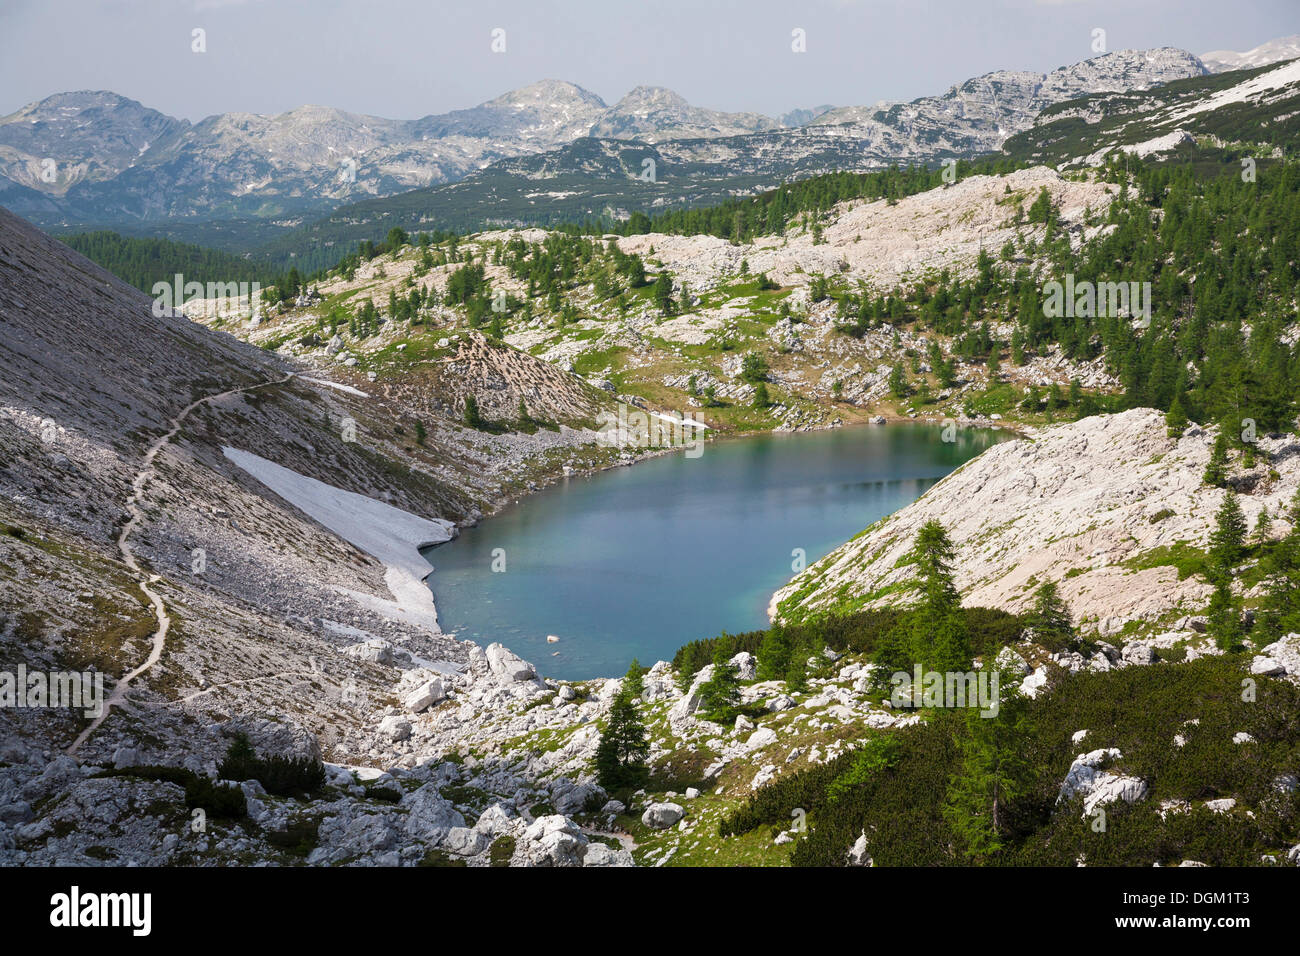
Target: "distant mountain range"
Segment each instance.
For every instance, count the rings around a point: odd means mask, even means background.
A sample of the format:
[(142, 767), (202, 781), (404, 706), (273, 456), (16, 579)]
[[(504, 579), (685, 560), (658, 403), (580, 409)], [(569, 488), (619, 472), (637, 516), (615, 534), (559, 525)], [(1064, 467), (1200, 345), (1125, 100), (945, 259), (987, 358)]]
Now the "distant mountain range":
[(1189, 160), (1194, 152), (1210, 162), (1227, 147), (1244, 147), (1257, 159), (1271, 159), (1300, 147), (1300, 58), (1286, 62), (1177, 81), (1153, 90), (1096, 94), (1043, 109), (1032, 127), (1007, 140), (1002, 149), (1013, 158), (1057, 166), (1096, 165), (1112, 153), (1121, 152), (1145, 158), (1183, 153)]
[[(1180, 49), (1162, 48), (1107, 54), (1046, 73), (996, 71), (911, 102), (796, 110), (777, 119), (753, 113), (726, 113), (694, 106), (669, 89), (638, 86), (612, 106), (573, 83), (547, 79), (467, 109), (410, 120), (392, 120), (310, 105), (274, 117), (230, 112), (190, 124), (108, 91), (60, 93), (0, 118), (0, 203), (54, 230), (108, 228), (159, 235), (243, 251), (275, 240), (280, 256), (303, 255), (314, 244), (344, 242), (380, 234), (390, 226), (471, 228), (494, 222), (543, 223), (694, 205), (768, 188), (790, 178), (838, 170), (862, 171), (897, 163), (933, 163), (995, 152), (1010, 136), (1031, 128), (1041, 111), (1063, 102), (1098, 93), (1138, 91), (1211, 72), (1203, 60)], [(1218, 54), (1214, 68), (1226, 70), (1230, 56), (1255, 59), (1285, 56), (1293, 37), (1241, 54)]]
[(1201, 59), (1211, 72), (1222, 72), (1231, 70), (1250, 69), (1300, 57), (1300, 34), (1269, 41), (1243, 53), (1234, 51), (1218, 50), (1202, 54)]

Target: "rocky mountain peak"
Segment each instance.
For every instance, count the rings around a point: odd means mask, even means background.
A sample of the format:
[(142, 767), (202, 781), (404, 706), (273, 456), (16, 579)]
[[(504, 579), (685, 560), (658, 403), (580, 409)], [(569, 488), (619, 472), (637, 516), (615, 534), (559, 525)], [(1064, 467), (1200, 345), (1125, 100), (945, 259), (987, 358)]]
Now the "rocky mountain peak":
[(1202, 54), (1200, 58), (1211, 72), (1217, 73), (1232, 70), (1253, 68), (1300, 57), (1300, 33), (1290, 36), (1274, 39), (1244, 52), (1225, 50), (1216, 50)]

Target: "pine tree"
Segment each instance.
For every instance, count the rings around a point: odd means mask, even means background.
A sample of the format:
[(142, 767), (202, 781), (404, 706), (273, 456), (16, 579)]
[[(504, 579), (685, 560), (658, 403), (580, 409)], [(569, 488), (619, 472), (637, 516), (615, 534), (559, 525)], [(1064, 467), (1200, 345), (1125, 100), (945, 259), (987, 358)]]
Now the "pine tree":
[(808, 653), (806, 648), (801, 645), (797, 645), (793, 648), (785, 670), (784, 678), (788, 692), (804, 692), (807, 688), (807, 665)]
[(598, 743), (595, 755), (595, 769), (600, 785), (609, 792), (638, 786), (644, 778), (649, 748), (645, 730), (633, 696), (621, 692), (615, 698), (610, 710), (607, 724)]
[(760, 382), (756, 385), (752, 403), (753, 407), (757, 409), (765, 409), (771, 404), (767, 387), (765, 382)]
[(910, 647), (910, 634), (899, 625), (888, 629), (878, 640), (872, 655), (873, 670), (871, 675), (873, 688), (879, 692), (888, 692), (892, 687), (892, 678), (897, 673), (911, 674), (914, 659)]
[(1232, 581), (1234, 571), (1244, 552), (1244, 545), (1247, 528), (1245, 519), (1235, 492), (1229, 490), (1216, 516), (1216, 526), (1210, 537), (1210, 559), (1207, 576), (1215, 589), (1207, 610), (1208, 628), (1218, 647), (1225, 650), (1235, 647), (1241, 636), (1239, 601), (1233, 594)]
[[(1188, 426), (1188, 420), (1183, 408), (1181, 395), (1176, 394), (1165, 416), (1168, 436), (1172, 438), (1180, 437)], [(1226, 460), (1226, 447), (1225, 449), (1225, 462)]]
[(633, 699), (640, 699), (644, 694), (645, 689), (644, 680), (644, 671), (637, 658), (633, 658), (623, 680), (622, 687), (622, 692)]
[(738, 669), (729, 659), (725, 642), (720, 642), (714, 655), (712, 676), (700, 689), (700, 711), (709, 719), (724, 723), (730, 722), (733, 716), (733, 712), (740, 700), (740, 690)]
[(897, 399), (903, 399), (907, 397), (909, 392), (905, 371), (901, 363), (896, 363), (892, 368), (889, 377), (889, 388), (892, 395)]
[(466, 396), (464, 404), (463, 420), (465, 425), (474, 428), (478, 428), (482, 422), (476, 398), (471, 394)]
[(671, 315), (674, 309), (674, 305), (672, 296), (673, 286), (672, 278), (667, 271), (662, 271), (655, 283), (653, 291), (656, 304), (662, 315)]
[(960, 756), (959, 770), (950, 778), (943, 814), (957, 838), (965, 856), (973, 861), (986, 862), (997, 855), (1007, 844), (1009, 806), (1028, 789), (1029, 765), (1023, 754), (1023, 710), (1020, 697), (1014, 696), (1000, 702), (996, 716), (983, 716), (978, 708), (969, 708), (965, 721), (965, 733), (957, 739)]
[(785, 630), (780, 625), (772, 627), (766, 632), (757, 652), (756, 676), (762, 681), (783, 679), (787, 672), (791, 656), (791, 650)]
[(1057, 585), (1054, 581), (1046, 581), (1035, 590), (1035, 605), (1028, 617), (1028, 624), (1032, 628), (1037, 641), (1052, 650), (1065, 650), (1073, 641), (1074, 631), (1068, 608), (1065, 603), (1059, 596)]
[(1293, 521), (1291, 529), (1285, 537), (1274, 545), (1262, 564), (1266, 589), (1259, 615), (1260, 638), (1256, 643), (1265, 644), (1281, 638), (1288, 633), (1300, 631), (1300, 522)]
[(1219, 567), (1229, 572), (1239, 563), (1243, 555), (1247, 529), (1247, 523), (1241, 508), (1237, 494), (1230, 489), (1225, 495), (1220, 508), (1216, 515), (1216, 526), (1210, 537), (1210, 553), (1212, 561)]
[(1228, 438), (1226, 428), (1220, 427), (1213, 446), (1210, 458), (1203, 475), (1203, 482), (1216, 487), (1223, 487), (1226, 482), (1228, 461)]
[(913, 585), (921, 594), (920, 604), (912, 613), (911, 648), (914, 655), (931, 669), (940, 672), (963, 671), (969, 669), (971, 658), (968, 634), (959, 596), (953, 583), (954, 548), (941, 524), (934, 519), (922, 526), (910, 556), (917, 568), (917, 577)]

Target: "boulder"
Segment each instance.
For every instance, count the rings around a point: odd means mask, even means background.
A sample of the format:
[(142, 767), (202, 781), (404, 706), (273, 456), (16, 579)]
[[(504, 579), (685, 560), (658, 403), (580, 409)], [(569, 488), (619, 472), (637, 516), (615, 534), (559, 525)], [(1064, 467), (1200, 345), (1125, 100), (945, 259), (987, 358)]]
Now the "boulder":
[(559, 814), (569, 815), (581, 812), (589, 803), (593, 804), (597, 802), (604, 803), (607, 799), (607, 793), (595, 783), (581, 783), (576, 785), (569, 781), (562, 779), (551, 790), (551, 804)]
[(684, 816), (684, 808), (674, 803), (651, 803), (642, 814), (642, 824), (655, 829), (666, 829), (678, 823)]
[(848, 855), (848, 864), (851, 866), (859, 866), (870, 867), (874, 865), (873, 861), (868, 852), (866, 835), (864, 830), (860, 835), (849, 850)]
[(710, 664), (704, 667), (696, 674), (689, 691), (674, 703), (669, 710), (669, 722), (679, 721), (694, 714), (699, 709), (701, 688), (711, 679), (714, 667)]
[(404, 698), (403, 705), (409, 712), (418, 714), (444, 699), (447, 695), (447, 688), (441, 678), (434, 678), (423, 683)]
[(1003, 647), (996, 656), (994, 662), (997, 668), (1002, 671), (1009, 671), (1018, 676), (1028, 675), (1032, 669), (1022, 656), (1010, 647)]
[(371, 639), (343, 648), (344, 654), (355, 659), (368, 661), (384, 665), (391, 665), (393, 661), (393, 646), (382, 639)]
[(581, 866), (588, 844), (585, 836), (573, 821), (562, 815), (556, 814), (540, 817), (527, 827), (516, 850), (516, 859), (528, 865), (537, 866)]
[(588, 842), (582, 856), (582, 867), (630, 867), (635, 865), (630, 853), (625, 847), (616, 849), (600, 842)]
[(1121, 653), (1122, 660), (1127, 664), (1141, 666), (1155, 663), (1156, 657), (1154, 648), (1147, 644), (1134, 642), (1124, 646)]
[(441, 847), (448, 852), (460, 856), (474, 856), (486, 850), (491, 843), (492, 839), (490, 835), (476, 828), (461, 827), (452, 827), (441, 842)]
[(1103, 748), (1075, 757), (1058, 793), (1057, 803), (1068, 801), (1076, 795), (1083, 797), (1083, 816), (1090, 816), (1095, 808), (1120, 800), (1130, 804), (1146, 797), (1148, 790), (1147, 784), (1139, 778), (1112, 773), (1101, 769), (1103, 763), (1122, 758), (1122, 753), (1117, 748)]
[(730, 659), (730, 663), (737, 668), (738, 676), (741, 681), (753, 681), (756, 677), (756, 660), (753, 654), (743, 651), (738, 653)]
[(403, 796), (400, 805), (408, 810), (405, 820), (405, 832), (410, 837), (435, 846), (442, 841), (451, 829), (465, 826), (464, 818), (451, 802), (442, 797), (434, 784), (427, 784), (418, 790)]
[(511, 833), (515, 827), (515, 820), (509, 813), (504, 805), (496, 803), (485, 809), (474, 825), (474, 829), (490, 837)]
[(492, 674), (500, 681), (505, 683), (537, 680), (535, 666), (519, 657), (499, 643), (492, 643), (486, 649), (487, 662)]
[(393, 742), (399, 742), (408, 739), (412, 732), (412, 723), (404, 717), (390, 715), (383, 718), (379, 725), (379, 734), (383, 739)]
[(765, 727), (754, 731), (747, 740), (745, 745), (747, 750), (753, 751), (770, 745), (777, 742), (778, 738), (776, 732), (770, 728)]

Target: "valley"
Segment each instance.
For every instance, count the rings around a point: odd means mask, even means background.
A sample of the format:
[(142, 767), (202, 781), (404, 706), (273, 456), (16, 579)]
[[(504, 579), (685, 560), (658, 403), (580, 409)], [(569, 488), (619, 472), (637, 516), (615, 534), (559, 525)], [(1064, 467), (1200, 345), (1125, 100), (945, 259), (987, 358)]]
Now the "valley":
[[(1287, 37), (1246, 53), (1125, 49), (1045, 72), (997, 70), (922, 99), (767, 115), (701, 109), (664, 87), (638, 86), (612, 105), (574, 83), (546, 80), (467, 109), (400, 122), (323, 107), (178, 121), (113, 93), (60, 93), (0, 123), (0, 709), (0, 862), (8, 866), (330, 867), (1023, 866), (1291, 866), (1300, 859), (1300, 171), (1293, 158), (1300, 79)], [(99, 713), (8, 703), (3, 679), (24, 670), (102, 674), (108, 694)], [(266, 278), (253, 299), (171, 299), (172, 264), (195, 280)], [(203, 240), (198, 248), (88, 234), (63, 244), (43, 230), (95, 227)], [(35, 171), (54, 140), (80, 142), (56, 190)], [(354, 181), (337, 181), (343, 155), (365, 155)], [(951, 698), (954, 679), (982, 708)]]

